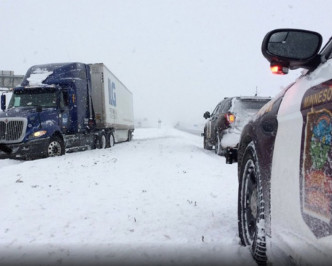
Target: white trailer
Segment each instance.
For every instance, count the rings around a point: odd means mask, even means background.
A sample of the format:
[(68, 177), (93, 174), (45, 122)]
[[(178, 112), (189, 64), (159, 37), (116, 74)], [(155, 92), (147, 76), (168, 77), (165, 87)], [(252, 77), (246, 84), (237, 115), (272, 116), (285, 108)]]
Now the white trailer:
[(102, 63), (97, 63), (95, 64), (90, 64), (91, 84), (91, 91), (93, 106), (95, 113), (97, 128), (101, 129), (106, 128), (113, 128), (114, 142), (120, 142), (128, 140), (131, 140), (134, 129), (133, 99), (133, 95), (119, 79)]

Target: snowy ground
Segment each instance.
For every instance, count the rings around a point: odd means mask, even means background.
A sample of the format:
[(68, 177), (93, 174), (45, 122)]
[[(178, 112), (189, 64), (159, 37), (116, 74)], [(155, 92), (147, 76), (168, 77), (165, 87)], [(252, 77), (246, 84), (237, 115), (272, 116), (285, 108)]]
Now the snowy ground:
[(65, 264), (98, 264), (109, 263), (157, 265), (255, 265), (247, 248), (240, 246), (237, 230), (237, 164), (226, 165), (224, 158), (202, 148), (202, 137), (169, 128), (136, 129), (133, 141), (115, 145), (112, 149), (86, 151), (67, 154), (63, 157), (42, 159), (33, 161), (0, 160), (0, 214), (0, 263), (5, 264), (10, 262)]

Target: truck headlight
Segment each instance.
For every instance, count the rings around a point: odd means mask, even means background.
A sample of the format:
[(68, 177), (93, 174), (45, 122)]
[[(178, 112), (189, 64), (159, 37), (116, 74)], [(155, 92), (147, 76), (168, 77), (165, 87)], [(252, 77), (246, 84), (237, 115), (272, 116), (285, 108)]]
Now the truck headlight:
[(42, 131), (37, 131), (32, 134), (31, 133), (31, 137), (37, 138), (42, 136), (46, 134), (48, 132), (45, 130), (40, 130)]

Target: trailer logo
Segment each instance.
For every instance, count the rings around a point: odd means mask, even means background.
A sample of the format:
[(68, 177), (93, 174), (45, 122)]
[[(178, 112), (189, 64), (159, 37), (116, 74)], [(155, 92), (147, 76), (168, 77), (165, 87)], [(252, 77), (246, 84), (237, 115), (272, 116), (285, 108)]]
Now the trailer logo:
[(116, 99), (115, 84), (113, 81), (112, 83), (110, 79), (108, 79), (108, 86), (109, 100), (109, 104), (113, 106), (116, 106)]

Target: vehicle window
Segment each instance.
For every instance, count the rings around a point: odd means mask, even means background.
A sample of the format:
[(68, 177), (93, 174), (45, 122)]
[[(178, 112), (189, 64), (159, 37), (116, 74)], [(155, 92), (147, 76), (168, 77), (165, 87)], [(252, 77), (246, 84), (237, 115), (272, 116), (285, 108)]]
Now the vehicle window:
[(20, 92), (14, 93), (9, 104), (8, 108), (17, 107), (28, 107), (33, 106), (52, 107), (56, 107), (56, 98), (57, 100), (56, 92), (54, 91), (31, 90), (25, 90), (24, 92)]
[(217, 114), (221, 103), (219, 103), (216, 107), (212, 113), (212, 115), (213, 115)]
[(219, 107), (216, 113), (216, 114), (220, 114), (222, 111), (222, 107), (223, 109), (224, 102), (221, 102), (219, 105)]
[(226, 113), (230, 110), (232, 101), (232, 99), (227, 99), (229, 100), (226, 100), (222, 110), (222, 113)]
[(60, 108), (63, 109), (66, 107), (68, 107), (69, 103), (69, 96), (67, 91), (62, 91), (60, 94)]
[(241, 100), (243, 101), (239, 101), (237, 105), (239, 107), (242, 109), (247, 110), (259, 110), (263, 105), (269, 101), (270, 100), (262, 101), (245, 101)]
[(332, 44), (331, 39), (325, 46), (320, 53), (321, 54), (325, 54), (323, 55), (327, 56), (328, 59), (332, 59)]
[(235, 100), (231, 109), (231, 112), (234, 113), (237, 118), (237, 122), (236, 122), (239, 127), (243, 127), (258, 111), (263, 105), (267, 103), (271, 99), (261, 100), (245, 100), (241, 99), (243, 100)]

